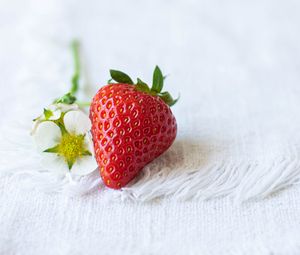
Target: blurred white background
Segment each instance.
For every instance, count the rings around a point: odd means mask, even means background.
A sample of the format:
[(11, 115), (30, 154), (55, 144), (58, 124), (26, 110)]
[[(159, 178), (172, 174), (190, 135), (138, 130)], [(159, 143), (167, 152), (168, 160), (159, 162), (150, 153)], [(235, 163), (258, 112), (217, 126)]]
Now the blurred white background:
[[(11, 102), (18, 93), (22, 94), (22, 102), (13, 102), (23, 108), (26, 103), (40, 107), (51, 98), (61, 94), (68, 89), (68, 80), (72, 69), (68, 46), (71, 39), (79, 38), (82, 43), (84, 58), (84, 66), (88, 73), (88, 81), (92, 86), (89, 97), (110, 78), (108, 70), (112, 68), (122, 70), (134, 77), (140, 77), (151, 83), (153, 68), (157, 63), (168, 76), (165, 87), (176, 97), (180, 92), (181, 98), (180, 107), (175, 106), (174, 111), (182, 128), (189, 128), (185, 125), (186, 113), (197, 109), (196, 117), (209, 122), (212, 112), (219, 117), (229, 118), (234, 117), (242, 122), (253, 115), (259, 115), (261, 111), (272, 111), (279, 107), (279, 115), (285, 115), (285, 110), (290, 110), (295, 116), (298, 112), (296, 104), (298, 97), (285, 96), (285, 85), (289, 84), (288, 89), (299, 93), (299, 63), (300, 47), (298, 34), (300, 5), (298, 1), (253, 1), (249, 2), (233, 1), (130, 1), (59, 1), (55, 0), (45, 1), (7, 1), (1, 0), (0, 26), (1, 32), (0, 50), (2, 77), (1, 88), (11, 88), (14, 92), (1, 97), (3, 107), (7, 106), (6, 100)], [(227, 123), (217, 120), (219, 127)], [(44, 95), (39, 92), (41, 88), (47, 91)], [(274, 116), (270, 116), (270, 122), (274, 121)], [(66, 84), (57, 86), (58, 82)], [(30, 100), (34, 96), (38, 100)]]

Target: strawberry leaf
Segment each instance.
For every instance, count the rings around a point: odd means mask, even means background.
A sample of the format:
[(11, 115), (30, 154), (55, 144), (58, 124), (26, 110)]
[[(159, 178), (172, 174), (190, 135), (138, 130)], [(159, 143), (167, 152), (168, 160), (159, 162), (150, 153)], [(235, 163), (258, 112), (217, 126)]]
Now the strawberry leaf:
[(153, 73), (153, 81), (151, 90), (157, 93), (160, 93), (163, 87), (164, 78), (160, 69), (158, 66), (156, 66)]
[(143, 92), (148, 92), (146, 93), (150, 92), (150, 89), (147, 84), (142, 81), (141, 79), (137, 78), (137, 82), (136, 87), (137, 90)]
[(178, 101), (180, 97), (177, 98), (168, 104), (170, 107), (177, 103), (177, 101)]
[(120, 71), (116, 70), (110, 70), (110, 74), (113, 80), (114, 80), (119, 83), (132, 84), (134, 84), (131, 78), (126, 74)]
[(179, 100), (179, 96), (178, 98), (174, 100), (170, 94), (169, 92), (163, 92), (159, 94), (159, 96), (167, 105), (172, 106)]
[(137, 78), (137, 82), (138, 83), (134, 84), (131, 78), (126, 74), (120, 71), (116, 70), (110, 70), (110, 72), (112, 79), (108, 81), (108, 84), (111, 84), (113, 80), (119, 83), (122, 83), (135, 85), (136, 90), (142, 92), (146, 93), (152, 96), (157, 96), (161, 98), (167, 105), (172, 106), (179, 100), (179, 96), (177, 99), (173, 99), (169, 92), (164, 91), (163, 93), (162, 91), (164, 83), (164, 78), (165, 80), (167, 76), (163, 76), (162, 72), (158, 66), (156, 66), (153, 73), (153, 78), (151, 90), (150, 87), (146, 84), (148, 83), (143, 82), (141, 79)]

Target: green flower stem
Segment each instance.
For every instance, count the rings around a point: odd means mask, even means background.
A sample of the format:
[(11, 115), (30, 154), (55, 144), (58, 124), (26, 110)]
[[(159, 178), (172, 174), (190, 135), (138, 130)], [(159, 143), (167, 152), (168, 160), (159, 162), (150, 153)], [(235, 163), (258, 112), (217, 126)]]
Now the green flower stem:
[(55, 100), (54, 103), (60, 103), (69, 104), (73, 104), (77, 99), (75, 96), (79, 89), (80, 68), (79, 49), (79, 41), (75, 40), (73, 40), (71, 44), (72, 54), (73, 54), (74, 68), (74, 72), (71, 79), (71, 87), (70, 91), (61, 97)]
[(73, 52), (74, 68), (74, 73), (71, 79), (72, 84), (70, 92), (74, 96), (77, 92), (79, 88), (80, 69), (79, 49), (80, 45), (79, 46), (79, 41), (75, 40), (73, 40), (71, 44), (72, 54)]
[(81, 107), (89, 107), (91, 104), (91, 102), (82, 102), (78, 101), (75, 103)]

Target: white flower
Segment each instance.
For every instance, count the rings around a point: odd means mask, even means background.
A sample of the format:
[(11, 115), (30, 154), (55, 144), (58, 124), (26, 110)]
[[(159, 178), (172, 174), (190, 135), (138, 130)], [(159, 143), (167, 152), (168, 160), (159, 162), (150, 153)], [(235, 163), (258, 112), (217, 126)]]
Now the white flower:
[(65, 174), (70, 172), (75, 175), (86, 175), (92, 172), (98, 167), (93, 155), (93, 147), (92, 140), (89, 133), (91, 126), (90, 120), (86, 114), (79, 110), (72, 110), (68, 110), (68, 111), (58, 119), (54, 121), (50, 119), (40, 122), (37, 126), (33, 136), (37, 146), (38, 150), (42, 152), (43, 159), (42, 161), (46, 169), (61, 174)]
[(70, 104), (56, 103), (58, 104), (53, 104), (44, 109), (43, 114), (38, 117), (35, 120), (34, 118), (33, 126), (31, 131), (31, 135), (33, 135), (35, 133), (38, 126), (41, 122), (49, 120), (53, 120), (51, 121), (58, 120), (61, 116), (61, 114), (71, 110), (75, 110), (79, 109), (79, 106), (76, 104)]

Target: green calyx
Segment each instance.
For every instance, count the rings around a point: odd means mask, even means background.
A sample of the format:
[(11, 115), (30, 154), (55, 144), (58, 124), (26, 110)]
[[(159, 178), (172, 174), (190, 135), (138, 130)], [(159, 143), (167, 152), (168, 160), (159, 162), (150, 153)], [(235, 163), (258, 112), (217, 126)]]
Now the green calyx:
[(44, 108), (44, 113), (43, 111), (45, 118), (45, 120), (49, 120), (49, 117), (50, 119), (53, 115), (53, 112), (51, 110)]
[(167, 105), (172, 106), (177, 102), (179, 98), (175, 99), (171, 96), (169, 92), (162, 92), (165, 77), (163, 75), (159, 67), (157, 66), (156, 66), (153, 73), (152, 87), (151, 88), (144, 82), (141, 79), (137, 78), (137, 82), (135, 84), (132, 80), (128, 75), (120, 71), (116, 70), (110, 70), (111, 79), (110, 79), (108, 83), (112, 84), (113, 82), (112, 81), (119, 83), (131, 84), (135, 86), (137, 90), (151, 95), (160, 97)]

